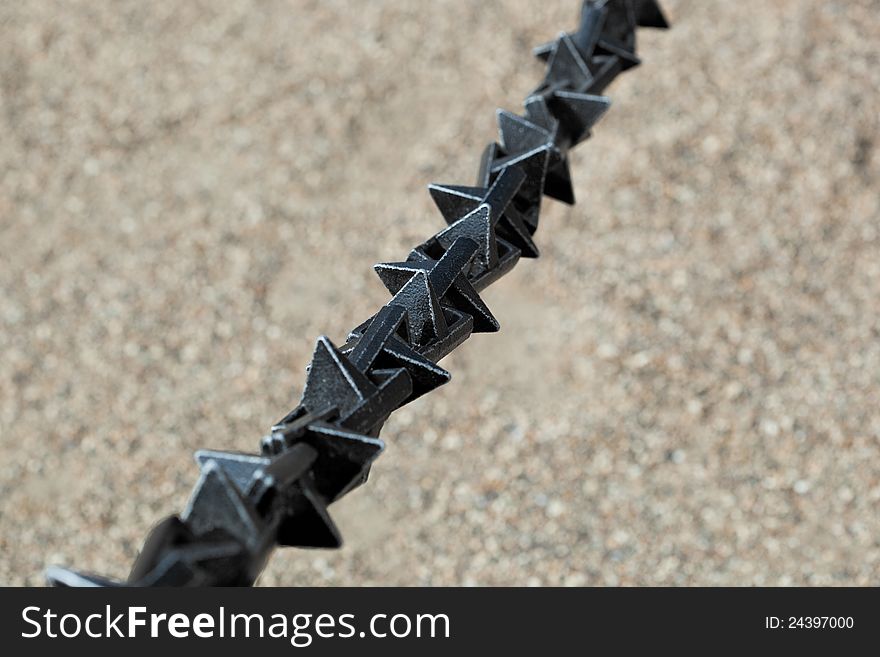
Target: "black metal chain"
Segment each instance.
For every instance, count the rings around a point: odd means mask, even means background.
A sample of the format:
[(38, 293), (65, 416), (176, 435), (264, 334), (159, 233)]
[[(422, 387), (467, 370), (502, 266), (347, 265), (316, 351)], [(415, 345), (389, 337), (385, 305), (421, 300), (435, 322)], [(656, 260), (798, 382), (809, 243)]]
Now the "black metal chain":
[(377, 314), (352, 331), (346, 344), (338, 348), (325, 336), (317, 341), (300, 404), (272, 428), (262, 440), (260, 455), (205, 451), (195, 453), (202, 472), (184, 512), (160, 522), (150, 533), (125, 583), (60, 568), (49, 568), (46, 577), (55, 586), (184, 586), (253, 585), (274, 547), (337, 548), (342, 538), (327, 511), (327, 506), (366, 481), (370, 466), (385, 447), (378, 433), (392, 411), (450, 380), (450, 374), (436, 364), (473, 333), (499, 331), (498, 323), (478, 293), (512, 269), (520, 258), (539, 256), (532, 236), (537, 230), (543, 194), (571, 205), (575, 202), (568, 164), (567, 151), (589, 137), (591, 129), (610, 104), (601, 93), (618, 74), (637, 65), (636, 27), (668, 27), (657, 0), (584, 0), (578, 29), (534, 50), (548, 64), (544, 81), (525, 99), (523, 116), (498, 109), (500, 143), (491, 143), (483, 153), (476, 186), (430, 185), (429, 190), (448, 226), (414, 249), (404, 262), (378, 264), (374, 269), (393, 297)]

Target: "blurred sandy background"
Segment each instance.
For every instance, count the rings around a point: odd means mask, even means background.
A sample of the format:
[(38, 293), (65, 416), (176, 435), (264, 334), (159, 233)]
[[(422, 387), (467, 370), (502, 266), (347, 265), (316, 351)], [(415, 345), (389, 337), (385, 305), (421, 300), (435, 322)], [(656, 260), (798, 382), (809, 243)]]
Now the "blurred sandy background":
[[(880, 3), (875, 0), (665, 1), (673, 31), (640, 33), (642, 65), (609, 88), (614, 107), (572, 161), (580, 204), (573, 209), (548, 201), (538, 236), (544, 258), (521, 266), (484, 295), (504, 330), (474, 337), (444, 363), (454, 382), (396, 414), (382, 435), (389, 446), (367, 485), (331, 509), (347, 542), (341, 552), (278, 551), (261, 584), (573, 584), (880, 584), (880, 155)], [(432, 1), (3, 2), (0, 14), (0, 583), (37, 585), (51, 562), (124, 577), (151, 524), (182, 507), (198, 473), (190, 453), (200, 447), (255, 450), (265, 429), (296, 403), (315, 337), (324, 332), (337, 341), (388, 298), (370, 265), (400, 258), (443, 224), (424, 188), (431, 181), (471, 184), (483, 144), (494, 138), (494, 107), (516, 108), (543, 73), (529, 49), (577, 23), (576, 0)]]

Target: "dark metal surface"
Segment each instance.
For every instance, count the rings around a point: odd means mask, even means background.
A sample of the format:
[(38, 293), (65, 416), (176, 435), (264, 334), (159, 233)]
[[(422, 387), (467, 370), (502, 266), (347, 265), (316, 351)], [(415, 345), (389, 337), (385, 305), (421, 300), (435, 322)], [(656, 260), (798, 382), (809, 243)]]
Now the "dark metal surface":
[(345, 346), (337, 347), (326, 337), (318, 338), (299, 405), (272, 428), (256, 455), (204, 450), (195, 455), (201, 474), (183, 514), (167, 518), (152, 530), (125, 583), (54, 567), (46, 571), (50, 583), (59, 586), (196, 586), (253, 584), (274, 547), (336, 548), (342, 541), (326, 507), (367, 480), (371, 464), (385, 447), (377, 435), (393, 410), (449, 381), (451, 375), (435, 363), (476, 332), (499, 331), (498, 323), (478, 292), (508, 272), (521, 257), (538, 257), (538, 249), (532, 237), (538, 226), (543, 195), (574, 204), (567, 151), (590, 136), (590, 129), (608, 108), (610, 100), (598, 95), (617, 74), (640, 63), (635, 53), (637, 26), (666, 28), (667, 23), (655, 0), (585, 0), (578, 29), (534, 51), (548, 65), (543, 83), (524, 101), (524, 115), (498, 110), (499, 142), (490, 144), (483, 153), (476, 186), (432, 185), (428, 188), (448, 226), (414, 249), (404, 262), (376, 264), (375, 270), (392, 297), (376, 315), (352, 331)]

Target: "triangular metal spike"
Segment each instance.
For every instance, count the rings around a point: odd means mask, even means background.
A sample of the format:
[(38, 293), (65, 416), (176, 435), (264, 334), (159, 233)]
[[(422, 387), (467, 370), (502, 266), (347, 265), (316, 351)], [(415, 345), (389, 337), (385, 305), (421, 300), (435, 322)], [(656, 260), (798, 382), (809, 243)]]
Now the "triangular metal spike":
[(517, 153), (531, 150), (549, 144), (553, 144), (553, 135), (547, 130), (523, 117), (499, 108), (496, 112), (496, 117), (499, 129), (501, 147), (508, 153)]
[(416, 352), (410, 345), (394, 337), (386, 346), (376, 365), (387, 367), (404, 367), (408, 372), (412, 382), (412, 395), (406, 400), (409, 402), (434, 389), (449, 382), (452, 378), (450, 373), (429, 359)]
[(587, 94), (601, 94), (604, 90), (620, 73), (623, 69), (623, 64), (621, 58), (615, 55), (596, 55), (591, 60), (596, 72), (591, 82), (586, 88), (579, 90)]
[(532, 94), (525, 99), (524, 103), (524, 107), (526, 114), (526, 118), (531, 122), (543, 128), (553, 135), (556, 135), (560, 123), (552, 113), (547, 102), (546, 96), (542, 94)]
[(522, 214), (532, 234), (538, 226), (542, 198), (550, 151), (549, 146), (543, 146), (527, 152), (503, 157), (493, 162), (490, 170), (493, 177), (508, 167), (518, 167), (526, 174), (525, 181), (520, 188), (513, 204)]
[[(329, 502), (334, 501), (358, 485), (365, 479), (371, 465), (384, 449), (384, 443), (379, 439), (370, 437), (334, 424), (323, 422), (317, 422), (310, 424), (307, 430), (300, 435), (293, 436), (291, 440), (295, 443), (303, 443), (312, 447), (318, 455), (311, 468), (316, 490)], [(276, 430), (282, 433), (286, 430), (282, 427)]]
[(485, 192), (485, 188), (452, 185), (430, 184), (428, 188), (432, 198), (449, 226), (474, 209), (482, 202)]
[[(408, 403), (434, 389), (446, 383), (451, 379), (451, 375), (444, 369), (412, 348), (409, 343), (397, 336), (392, 336), (383, 348), (373, 365), (377, 368), (393, 369), (402, 367), (409, 373), (412, 383), (412, 391), (408, 399), (403, 403)], [(354, 348), (360, 338), (355, 334), (350, 349)]]
[(375, 370), (370, 374), (376, 378), (378, 384), (377, 391), (340, 420), (341, 425), (353, 430), (368, 434), (377, 433), (391, 413), (405, 403), (412, 393), (413, 385), (406, 368), (396, 368), (388, 370)]
[(501, 172), (488, 187), (476, 187), (432, 184), (428, 186), (432, 197), (447, 223), (451, 225), (484, 203), (490, 206), (492, 224), (497, 224), (525, 181), (525, 173), (517, 167), (510, 167)]
[(193, 455), (201, 470), (209, 463), (213, 462), (220, 467), (235, 484), (240, 491), (246, 491), (256, 473), (266, 467), (271, 461), (265, 457), (250, 454), (212, 450), (199, 450)]
[[(338, 547), (341, 543), (338, 530), (327, 513), (324, 498), (316, 491), (311, 471), (319, 456), (318, 451), (305, 442), (291, 446), (272, 458), (266, 466), (258, 471), (248, 488), (246, 502), (248, 508), (259, 508), (262, 516), (275, 523), (275, 538), (280, 545), (294, 547)], [(208, 492), (194, 495), (193, 510), (188, 509), (183, 520), (199, 534), (203, 526), (224, 528), (235, 536), (239, 533), (226, 518), (228, 512), (224, 514), (221, 522), (206, 522), (205, 518), (208, 514), (202, 511), (198, 501), (202, 498), (214, 500), (213, 504), (222, 508), (227, 497), (231, 497), (235, 511), (239, 510), (237, 499), (245, 500), (242, 495), (237, 498), (229, 493), (233, 483), (227, 478), (228, 485), (216, 490), (216, 483), (210, 489), (203, 485), (198, 488)], [(206, 465), (201, 480), (215, 480), (226, 476), (217, 464), (209, 461)], [(254, 532), (262, 542), (265, 538), (262, 532)]]
[(217, 463), (208, 461), (202, 468), (200, 477), (186, 509), (182, 515), (182, 519), (196, 536), (219, 529), (225, 531), (246, 545), (255, 546), (259, 541), (262, 528), (261, 523), (252, 504), (244, 497), (242, 492)]
[(607, 12), (600, 39), (609, 40), (634, 53), (635, 49), (636, 14), (632, 0), (601, 0), (601, 5)]
[(636, 22), (638, 26), (645, 27), (663, 29), (668, 29), (670, 25), (663, 12), (657, 0), (634, 0), (635, 4)]
[(302, 396), (301, 404), (314, 413), (327, 405), (330, 399), (341, 415), (347, 414), (365, 398), (375, 391), (375, 387), (365, 374), (352, 364), (333, 344), (325, 335), (317, 340)]
[(457, 282), (461, 283), (460, 277), (467, 272), (476, 255), (480, 252), (480, 243), (476, 240), (466, 236), (462, 236), (455, 239), (438, 260), (430, 266), (429, 279), (434, 290), (442, 298), (447, 295)]
[[(406, 308), (408, 314), (410, 331), (410, 342), (415, 345), (423, 345), (433, 339), (442, 338), (448, 333), (448, 327), (438, 298), (431, 285), (426, 271), (414, 271), (407, 282), (401, 287), (388, 305), (398, 305)], [(346, 415), (353, 409), (349, 408), (344, 411), (342, 415)]]
[(572, 145), (576, 145), (588, 137), (592, 128), (607, 111), (611, 104), (610, 98), (604, 96), (564, 91), (554, 93), (550, 102), (550, 109), (558, 119), (569, 137)]
[[(534, 241), (528, 225), (524, 217), (520, 211), (512, 205), (505, 211), (504, 216), (497, 229), (497, 235), (521, 250), (522, 257), (531, 258), (538, 258), (540, 254), (538, 247)], [(545, 183), (545, 193), (547, 193), (547, 187)]]
[(479, 249), (474, 258), (471, 272), (476, 273), (494, 268), (498, 262), (498, 250), (494, 227), (491, 217), (491, 208), (486, 204), (482, 204), (461, 219), (436, 235), (436, 240), (446, 249), (450, 248), (456, 240), (463, 237), (471, 239), (479, 245)]
[[(418, 249), (413, 251), (408, 262), (398, 265), (410, 269), (423, 269), (429, 271), (432, 283), (437, 280), (436, 288), (446, 288), (446, 292), (441, 299), (441, 303), (449, 304), (457, 310), (472, 316), (474, 321), (473, 332), (496, 332), (501, 327), (466, 276), (467, 264), (474, 251), (473, 247), (475, 243), (470, 238), (459, 238), (437, 261)], [(456, 274), (450, 286), (448, 281), (453, 274)]]
[(581, 90), (587, 87), (593, 79), (593, 73), (588, 64), (583, 58), (574, 43), (568, 35), (562, 34), (559, 38), (548, 63), (544, 84), (550, 86), (561, 84), (573, 90)]
[(621, 70), (628, 70), (641, 64), (640, 58), (633, 52), (629, 48), (609, 39), (600, 39), (596, 52), (600, 54), (604, 54), (615, 55), (620, 58), (621, 66)]
[[(543, 192), (547, 196), (571, 205), (575, 204), (575, 199), (567, 157), (557, 144), (555, 138), (558, 127), (558, 121), (552, 118), (543, 96), (533, 96), (532, 109), (538, 113), (538, 119), (552, 125), (552, 131), (547, 129), (525, 117), (501, 110), (497, 113), (502, 146), (509, 153), (521, 152), (547, 145), (550, 149), (550, 154)], [(522, 253), (528, 257), (535, 257), (527, 247)], [(513, 235), (517, 235), (514, 228)], [(533, 247), (533, 243), (527, 246)]]
[[(429, 186), (433, 199), (449, 225), (475, 209), (482, 203), (488, 204), (492, 209), (492, 220), (497, 222), (496, 233), (521, 250), (523, 257), (538, 257), (539, 251), (526, 227), (522, 214), (511, 204), (526, 176), (520, 168), (509, 167), (498, 175), (490, 188), (458, 186), (452, 185), (433, 185)], [(497, 323), (495, 328), (483, 326), (475, 315), (475, 332), (483, 332), (497, 330)], [(467, 312), (472, 312), (460, 306), (455, 306)]]
[[(463, 237), (457, 240), (437, 258), (431, 258), (419, 249), (415, 249), (406, 263), (383, 263), (375, 265), (374, 269), (388, 289), (395, 294), (409, 281), (415, 271), (428, 271), (428, 278), (433, 289), (440, 299), (441, 306), (451, 307), (474, 318), (474, 332), (493, 332), (498, 330), (499, 325), (467, 278), (468, 263), (473, 254), (475, 242), (471, 238)], [(423, 394), (419, 380), (419, 371), (414, 371), (408, 365), (404, 365), (414, 378), (414, 395)], [(442, 369), (443, 381), (436, 380), (437, 372), (430, 372), (431, 379), (438, 384), (446, 381), (449, 375)]]
[(574, 205), (576, 201), (574, 190), (567, 158), (558, 160), (553, 166), (548, 167), (544, 190), (545, 195), (556, 200), (569, 205)]
[(286, 503), (288, 512), (279, 525), (276, 540), (280, 546), (289, 547), (334, 549), (342, 546), (342, 539), (339, 531), (327, 510), (327, 506), (322, 497), (314, 488), (313, 484), (303, 480), (290, 494)]
[(377, 274), (385, 287), (391, 294), (396, 295), (400, 290), (412, 277), (415, 271), (421, 270), (430, 271), (429, 267), (414, 267), (410, 262), (401, 262), (397, 263), (379, 263), (374, 266), (374, 270)]

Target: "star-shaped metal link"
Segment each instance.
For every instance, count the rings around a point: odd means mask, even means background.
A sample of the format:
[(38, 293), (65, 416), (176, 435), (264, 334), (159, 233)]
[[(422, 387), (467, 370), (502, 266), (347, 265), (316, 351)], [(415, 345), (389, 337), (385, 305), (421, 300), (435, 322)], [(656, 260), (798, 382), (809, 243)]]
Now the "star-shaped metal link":
[(208, 461), (201, 466), (201, 475), (188, 505), (182, 516), (183, 521), (198, 535), (207, 533), (214, 530), (224, 530), (250, 548), (258, 547), (254, 544), (262, 533), (262, 521), (251, 501), (247, 499), (243, 492), (216, 461)]
[(444, 338), (449, 332), (448, 324), (437, 293), (434, 289), (427, 271), (419, 270), (413, 272), (404, 284), (395, 292), (390, 304), (400, 306), (406, 309), (408, 320), (408, 334), (411, 344), (418, 346), (424, 345), (432, 341)]
[(576, 202), (567, 157), (567, 150), (562, 142), (557, 141), (559, 126), (558, 120), (545, 117), (545, 111), (550, 109), (549, 108), (533, 108), (538, 115), (537, 119), (547, 124), (543, 126), (527, 117), (523, 117), (503, 110), (498, 110), (497, 115), (502, 148), (507, 152), (520, 152), (546, 145), (550, 148), (544, 187), (544, 194), (560, 201), (572, 205)]
[(480, 247), (476, 241), (468, 237), (460, 237), (454, 241), (437, 261), (418, 251), (414, 251), (407, 262), (383, 263), (373, 266), (388, 291), (395, 295), (417, 272), (425, 272), (432, 288), (438, 296), (441, 306), (450, 307), (473, 317), (473, 332), (497, 332), (500, 327), (497, 321), (467, 278), (469, 267)]
[[(390, 413), (401, 405), (412, 393), (412, 384), (406, 369), (373, 370), (368, 374), (361, 371), (325, 336), (321, 336), (317, 341), (300, 404), (303, 409), (313, 413), (324, 412), (328, 399), (333, 399), (341, 426), (366, 433), (376, 432)], [(417, 297), (416, 292), (411, 287), (408, 292), (412, 297), (403, 296), (401, 300)], [(445, 323), (440, 327), (445, 331)]]
[[(312, 468), (319, 458), (318, 450), (306, 443), (299, 443), (276, 456), (266, 457), (220, 452), (204, 451), (196, 454), (202, 473), (189, 506), (183, 516), (184, 522), (198, 534), (214, 529), (223, 529), (240, 539), (239, 533), (244, 533), (252, 543), (261, 540), (264, 534), (259, 528), (249, 528), (253, 518), (266, 518), (277, 525), (275, 539), (281, 545), (300, 547), (333, 547), (341, 544), (338, 531), (327, 513), (325, 499), (317, 489)], [(249, 544), (250, 549), (258, 549), (260, 544)]]
[(380, 439), (366, 436), (331, 423), (318, 421), (303, 426), (298, 422), (273, 428), (273, 432), (264, 439), (264, 444), (283, 444), (285, 450), (296, 444), (306, 444), (313, 448), (318, 454), (312, 469), (315, 487), (329, 503), (336, 500), (366, 481), (371, 465), (384, 449), (384, 444)]
[[(560, 46), (569, 46), (562, 37), (567, 37), (576, 50), (584, 64), (591, 72), (593, 80), (586, 84), (581, 76), (574, 76), (581, 80), (582, 86), (579, 90), (600, 93), (611, 79), (618, 73), (638, 65), (640, 61), (636, 54), (636, 26), (666, 29), (669, 25), (658, 3), (654, 0), (585, 0), (582, 9), (580, 23), (577, 31), (560, 37), (557, 41), (542, 45), (534, 50), (534, 54), (540, 59), (551, 62)], [(551, 85), (566, 77), (562, 72), (571, 70), (572, 62), (569, 52), (563, 52), (560, 61), (549, 68), (545, 84)], [(575, 80), (571, 79), (571, 88), (575, 90)]]
[[(535, 258), (539, 256), (538, 248), (535, 244), (524, 218), (512, 202), (526, 175), (519, 169), (514, 167), (508, 167), (498, 176), (489, 188), (454, 185), (430, 184), (429, 190), (432, 197), (448, 224), (454, 223), (483, 204), (490, 206), (490, 216), (496, 228), (496, 234), (504, 239), (520, 250), (523, 257)], [(479, 331), (475, 321), (475, 333)]]
[[(423, 354), (415, 350), (409, 343), (408, 312), (403, 306), (390, 304), (385, 306), (370, 320), (353, 331), (347, 344), (339, 348), (361, 371), (374, 370), (406, 369), (412, 383), (412, 392), (402, 403), (409, 402), (449, 381), (450, 374)], [(450, 302), (456, 307), (469, 307), (450, 291), (445, 297), (441, 297), (441, 305)], [(435, 279), (434, 288), (443, 287)], [(453, 331), (458, 322), (453, 318)], [(402, 287), (405, 280), (397, 288)], [(380, 268), (386, 265), (376, 265)]]
[[(553, 121), (558, 121), (558, 127), (556, 143), (560, 145), (563, 153), (590, 137), (592, 128), (609, 109), (611, 102), (609, 97), (565, 91), (555, 91), (550, 96), (536, 95), (530, 96), (525, 103), (527, 119), (543, 127), (548, 120), (547, 115), (551, 116)], [(567, 166), (567, 154), (565, 158)]]
[(601, 69), (601, 64), (594, 62), (592, 56), (585, 57), (578, 49), (571, 37), (566, 34), (561, 34), (555, 44), (549, 56), (544, 82), (539, 89), (568, 90), (583, 92), (591, 87), (595, 76)]
[(301, 405), (311, 412), (321, 411), (326, 407), (328, 399), (332, 399), (340, 415), (346, 415), (376, 391), (376, 385), (361, 371), (352, 364), (333, 344), (327, 336), (321, 336), (316, 342), (305, 385), (302, 394)]
[(634, 0), (602, 0), (601, 6), (607, 11), (605, 21), (596, 48), (596, 54), (613, 54), (621, 57), (624, 70), (641, 63), (635, 55), (636, 45), (636, 10)]
[(530, 233), (534, 234), (538, 226), (548, 164), (553, 145), (547, 143), (519, 152), (509, 153), (499, 144), (493, 143), (486, 148), (482, 157), (477, 186), (490, 187), (501, 172), (510, 167), (518, 168), (525, 176), (512, 202), (513, 207), (519, 211)]

